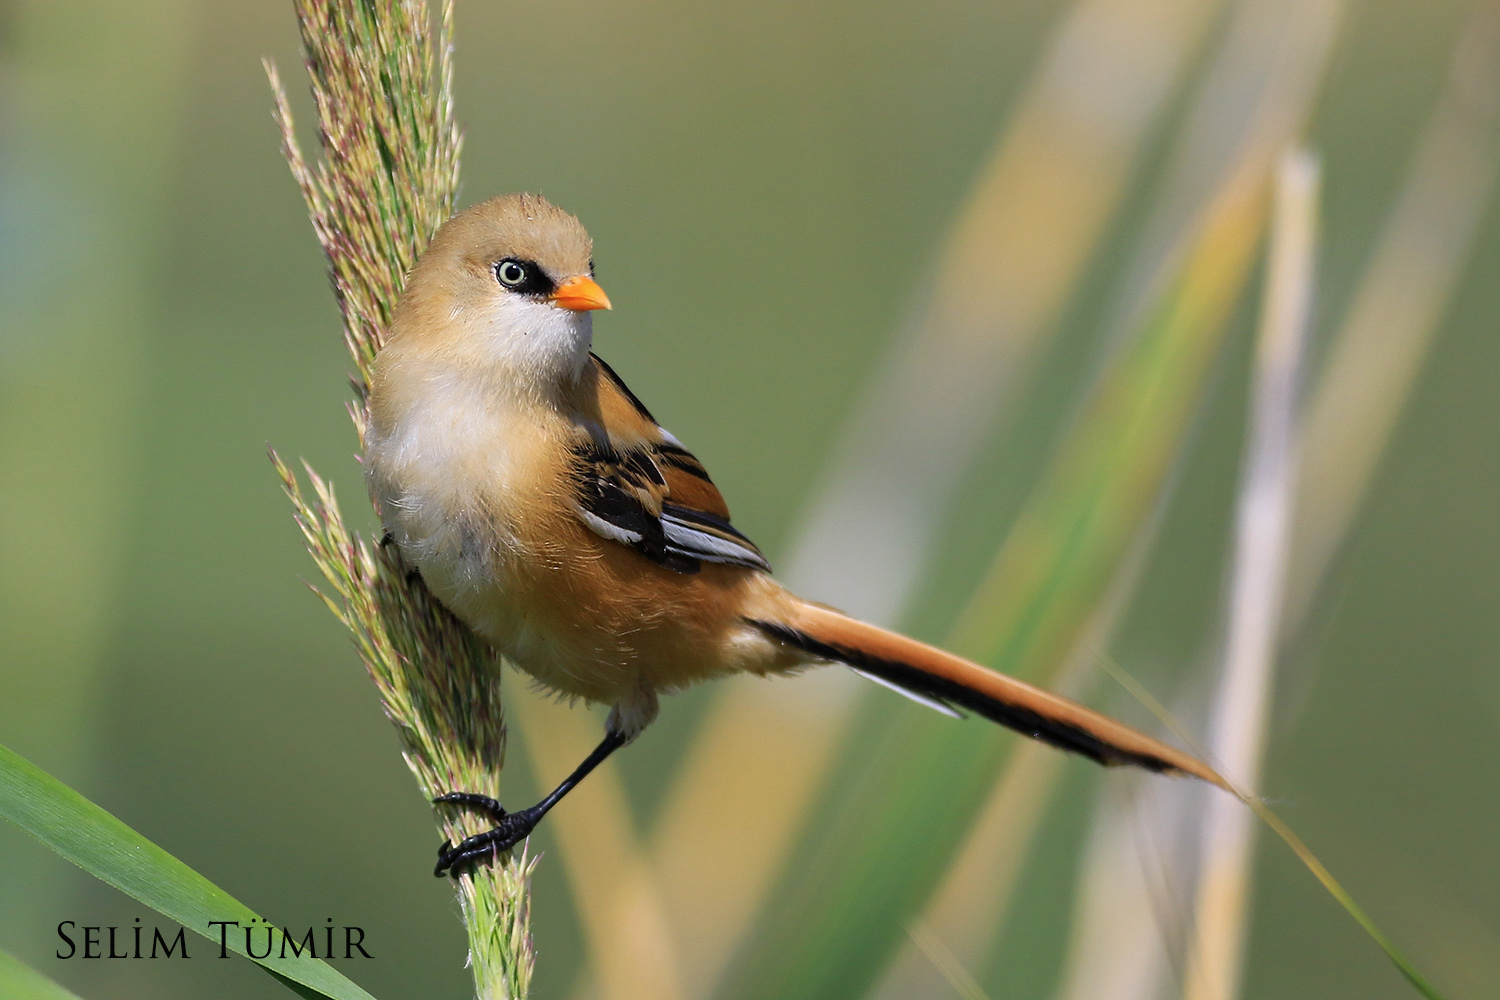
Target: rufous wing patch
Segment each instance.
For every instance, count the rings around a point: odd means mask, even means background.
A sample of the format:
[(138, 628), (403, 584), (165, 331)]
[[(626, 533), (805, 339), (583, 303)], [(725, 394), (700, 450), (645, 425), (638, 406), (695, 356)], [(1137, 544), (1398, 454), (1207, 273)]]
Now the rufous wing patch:
[(727, 504), (700, 461), (651, 418), (650, 413), (606, 363), (592, 355), (595, 392), (585, 415), (599, 422), (605, 441), (595, 436), (581, 437), (573, 449), (574, 512), (597, 534), (635, 549), (652, 561), (681, 573), (695, 573), (703, 561), (763, 570), (770, 568), (757, 547), (731, 524)]

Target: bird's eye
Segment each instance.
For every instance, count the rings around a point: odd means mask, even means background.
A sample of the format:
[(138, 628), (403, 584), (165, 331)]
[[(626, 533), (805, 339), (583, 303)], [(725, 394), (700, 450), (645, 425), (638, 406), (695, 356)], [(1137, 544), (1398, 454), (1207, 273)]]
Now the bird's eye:
[(526, 267), (514, 260), (507, 259), (501, 261), (496, 265), (495, 272), (497, 279), (502, 285), (512, 288), (516, 288), (522, 285), (526, 281), (528, 274)]

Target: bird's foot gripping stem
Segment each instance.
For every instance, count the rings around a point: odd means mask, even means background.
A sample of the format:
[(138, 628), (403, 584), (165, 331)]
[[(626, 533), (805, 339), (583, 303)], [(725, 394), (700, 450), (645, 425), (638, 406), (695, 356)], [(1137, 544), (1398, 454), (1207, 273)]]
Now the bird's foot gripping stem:
[(628, 738), (611, 728), (597, 747), (564, 781), (545, 798), (532, 807), (514, 812), (507, 812), (498, 800), (482, 794), (461, 792), (453, 792), (434, 798), (433, 803), (469, 806), (485, 812), (495, 820), (496, 826), (490, 830), (467, 838), (455, 846), (446, 841), (439, 850), (434, 875), (442, 877), (445, 873), (456, 876), (487, 859), (494, 859), (528, 836), (546, 813), (613, 751), (628, 742)]
[(439, 878), (447, 874), (456, 876), (485, 860), (497, 858), (529, 835), (540, 821), (545, 811), (537, 807), (511, 812), (506, 811), (498, 800), (488, 796), (472, 793), (454, 792), (435, 798), (434, 804), (452, 804), (470, 806), (487, 813), (497, 824), (492, 829), (466, 838), (454, 846), (446, 839), (438, 850), (438, 861), (433, 874)]

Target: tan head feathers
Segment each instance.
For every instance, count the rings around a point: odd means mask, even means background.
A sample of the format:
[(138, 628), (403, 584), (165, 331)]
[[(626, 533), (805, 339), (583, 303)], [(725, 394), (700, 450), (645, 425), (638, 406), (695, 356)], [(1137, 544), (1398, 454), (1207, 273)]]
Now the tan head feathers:
[(498, 196), (468, 208), (442, 225), (412, 277), (431, 267), (456, 268), (471, 274), (488, 274), (501, 259), (510, 258), (538, 264), (553, 281), (560, 282), (574, 276), (591, 274), (592, 241), (575, 216), (553, 205), (540, 195), (523, 193)]

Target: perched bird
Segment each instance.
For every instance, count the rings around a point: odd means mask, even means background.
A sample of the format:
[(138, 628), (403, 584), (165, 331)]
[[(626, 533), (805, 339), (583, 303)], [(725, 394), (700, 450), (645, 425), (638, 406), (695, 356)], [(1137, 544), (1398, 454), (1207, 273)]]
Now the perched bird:
[(494, 829), (440, 849), (436, 874), (456, 873), (523, 840), (551, 807), (613, 751), (629, 742), (657, 716), (659, 694), (732, 673), (785, 674), (816, 663), (839, 662), (950, 715), (963, 708), (1057, 747), (1109, 764), (1188, 774), (1222, 785), (1219, 775), (1198, 760), (1094, 711), (946, 652), (797, 597), (778, 584), (760, 550), (731, 523), (728, 507), (701, 463), (657, 421), (605, 362), (592, 353), (592, 311), (611, 307), (595, 278), (590, 237), (577, 219), (536, 195), (501, 196), (470, 208), (444, 224), (410, 275), (373, 370), (364, 470), (388, 538), (441, 601), (512, 663), (554, 692), (612, 706), (603, 741), (566, 781), (534, 807), (509, 813), (491, 798), (458, 790), (436, 800), (482, 809), (494, 817)]

